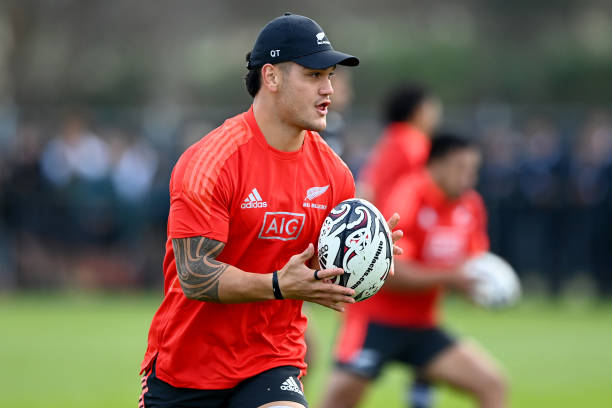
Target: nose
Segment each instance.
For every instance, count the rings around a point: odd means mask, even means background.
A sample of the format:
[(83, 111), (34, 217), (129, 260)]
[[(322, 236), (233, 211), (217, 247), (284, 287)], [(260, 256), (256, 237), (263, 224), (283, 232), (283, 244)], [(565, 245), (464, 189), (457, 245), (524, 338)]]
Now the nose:
[(324, 83), (320, 89), (319, 91), (320, 95), (325, 96), (331, 96), (334, 92), (331, 82), (330, 78), (326, 78), (325, 80), (324, 78)]

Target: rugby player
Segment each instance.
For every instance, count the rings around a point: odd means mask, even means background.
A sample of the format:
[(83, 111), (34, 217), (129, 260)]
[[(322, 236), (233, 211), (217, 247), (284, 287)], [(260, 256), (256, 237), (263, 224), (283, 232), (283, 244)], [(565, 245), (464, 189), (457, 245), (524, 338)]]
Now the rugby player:
[[(307, 407), (299, 377), (305, 373), (304, 355), (306, 350), (303, 335), (307, 322), (301, 310), (304, 299), (342, 312), (346, 303), (353, 303), (353, 290), (330, 283), (329, 278), (341, 274), (341, 269), (316, 270), (314, 246), (323, 220), (329, 210), (341, 201), (354, 196), (354, 181), (348, 168), (316, 132), (325, 130), (327, 111), (333, 92), (330, 80), (336, 65), (356, 66), (360, 62), (356, 57), (335, 51), (320, 26), (308, 17), (287, 14), (273, 20), (263, 28), (247, 58), (246, 88), (254, 100), (248, 111), (229, 119), (184, 152), (173, 169), (170, 185), (170, 206), (164, 270), (164, 298), (152, 321), (146, 353), (141, 366), (143, 391), (139, 406), (152, 407)], [(396, 216), (389, 221), (391, 228), (398, 221)]]
[[(506, 381), (491, 357), (474, 344), (457, 340), (440, 326), (439, 303), (444, 289), (453, 289), (467, 294), (474, 283), (462, 270), (462, 264), (469, 258), (488, 249), (488, 238), (486, 230), (486, 213), (481, 197), (474, 190), (481, 157), (476, 147), (464, 139), (452, 134), (441, 134), (432, 139), (432, 147), (425, 170), (404, 177), (393, 187), (387, 202), (397, 204), (401, 219), (398, 225), (404, 232), (404, 237), (399, 242), (404, 252), (395, 259), (395, 275), (389, 278), (380, 293), (370, 299), (350, 306), (345, 314), (336, 349), (336, 367), (329, 384), (323, 407), (328, 408), (355, 407), (369, 384), (376, 379), (387, 362), (396, 361), (412, 366), (417, 375), (430, 381), (444, 383), (471, 394), (482, 408), (504, 408), (506, 401)], [(382, 213), (389, 211), (389, 205)]]
[[(364, 167), (360, 173), (357, 185), (357, 194), (362, 197), (372, 202), (379, 208), (384, 208), (385, 202), (395, 182), (405, 175), (422, 170), (426, 163), (431, 145), (430, 136), (441, 120), (442, 112), (442, 106), (438, 98), (422, 84), (402, 84), (394, 88), (389, 94), (383, 106), (383, 118), (387, 125), (380, 139), (375, 146)], [(428, 380), (416, 376), (411, 390), (412, 408), (428, 408), (427, 401), (433, 400), (433, 390)]]
[(415, 84), (405, 84), (396, 87), (391, 91), (384, 105), (384, 120), (387, 125), (381, 137), (377, 143), (359, 175), (357, 190), (358, 195), (370, 201), (379, 208), (384, 208), (384, 202), (395, 182), (404, 175), (414, 171), (420, 170), (425, 166), (430, 148), (430, 136), (440, 121), (442, 113), (442, 105), (436, 96), (423, 85)]

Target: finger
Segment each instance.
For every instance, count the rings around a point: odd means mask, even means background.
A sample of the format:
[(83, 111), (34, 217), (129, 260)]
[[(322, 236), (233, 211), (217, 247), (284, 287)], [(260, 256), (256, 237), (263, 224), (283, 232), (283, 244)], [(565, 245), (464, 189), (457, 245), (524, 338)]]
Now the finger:
[(316, 289), (320, 294), (323, 297), (333, 296), (338, 295), (342, 296), (351, 297), (351, 298), (355, 295), (355, 291), (353, 289), (345, 287), (340, 285), (334, 284), (324, 284)]
[[(335, 277), (341, 275), (345, 272), (342, 269), (338, 268), (328, 268), (330, 269), (325, 269), (319, 270), (319, 271), (317, 275), (319, 279), (319, 280), (323, 280)], [(314, 280), (314, 272), (313, 270), (313, 277)]]
[(309, 243), (308, 247), (301, 253), (297, 255), (298, 259), (301, 263), (303, 263), (309, 260), (314, 254), (314, 247), (312, 243)]
[(323, 301), (333, 301), (337, 303), (355, 303), (354, 295), (354, 291), (352, 289), (340, 287), (341, 288), (334, 288), (333, 287), (334, 291), (322, 291), (315, 296)]
[(345, 311), (345, 307), (343, 305), (335, 303), (329, 302), (316, 302), (322, 305), (336, 311), (341, 312), (341, 313)]
[(339, 304), (335, 304), (334, 310), (339, 311), (337, 312), (344, 313), (346, 310), (347, 309), (343, 306)]
[(400, 217), (398, 213), (394, 213), (387, 221), (388, 226), (391, 231), (396, 227), (399, 221)]
[(394, 265), (394, 261), (393, 263), (392, 261), (390, 270), (389, 275), (392, 276), (395, 274)]
[(403, 231), (401, 230), (396, 230), (392, 232), (392, 239), (393, 243), (395, 243), (403, 237)]
[(344, 313), (345, 311), (345, 307), (341, 305), (337, 304), (333, 304), (327, 307), (329, 307), (330, 308), (341, 313)]
[(402, 255), (403, 253), (403, 249), (400, 247), (396, 245), (394, 245), (393, 248), (393, 254), (396, 255)]
[(352, 304), (356, 302), (354, 298), (349, 296), (335, 296), (331, 299), (336, 303), (343, 303)]

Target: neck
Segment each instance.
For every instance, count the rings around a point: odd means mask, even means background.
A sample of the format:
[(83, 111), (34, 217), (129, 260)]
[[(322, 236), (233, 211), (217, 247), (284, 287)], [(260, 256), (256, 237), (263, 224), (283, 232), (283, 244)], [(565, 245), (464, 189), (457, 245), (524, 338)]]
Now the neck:
[(420, 123), (417, 121), (408, 121), (404, 123), (408, 124), (407, 125), (417, 130), (423, 134), (427, 137), (430, 137), (429, 133), (425, 127)]
[(446, 198), (452, 200), (451, 194), (444, 188), (443, 179), (441, 173), (435, 164), (429, 164), (427, 167), (427, 171), (434, 183), (442, 192)]
[(258, 95), (253, 102), (253, 110), (256, 121), (268, 144), (275, 149), (286, 152), (290, 152), (299, 150), (304, 142), (305, 130), (299, 128), (286, 122), (277, 114), (278, 110), (268, 101)]

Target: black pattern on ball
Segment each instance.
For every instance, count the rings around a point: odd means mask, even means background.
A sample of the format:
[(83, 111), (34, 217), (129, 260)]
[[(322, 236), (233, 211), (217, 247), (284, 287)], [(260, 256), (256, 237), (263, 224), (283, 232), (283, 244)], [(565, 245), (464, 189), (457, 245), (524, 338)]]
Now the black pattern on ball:
[(392, 245), (389, 231), (384, 219), (378, 210), (369, 202), (359, 199), (348, 199), (337, 205), (324, 220), (319, 237), (319, 259), (322, 268), (338, 267), (346, 271), (343, 275), (334, 279), (334, 283), (353, 288), (356, 292), (355, 300), (363, 300), (371, 296), (380, 289), (389, 272), (392, 259)]

